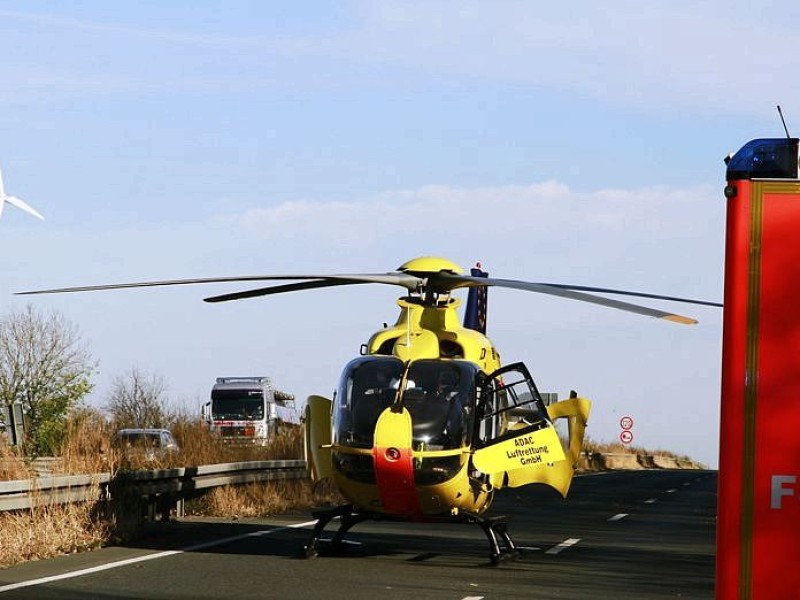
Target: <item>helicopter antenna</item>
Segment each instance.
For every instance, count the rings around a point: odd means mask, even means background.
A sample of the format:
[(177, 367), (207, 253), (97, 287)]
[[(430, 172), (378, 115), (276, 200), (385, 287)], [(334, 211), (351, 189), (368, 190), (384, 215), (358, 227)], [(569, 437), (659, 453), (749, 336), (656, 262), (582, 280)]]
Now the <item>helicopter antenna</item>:
[(788, 131), (788, 130), (781, 107), (780, 105), (777, 105), (777, 110), (781, 119), (786, 135), (787, 139), (791, 137)]

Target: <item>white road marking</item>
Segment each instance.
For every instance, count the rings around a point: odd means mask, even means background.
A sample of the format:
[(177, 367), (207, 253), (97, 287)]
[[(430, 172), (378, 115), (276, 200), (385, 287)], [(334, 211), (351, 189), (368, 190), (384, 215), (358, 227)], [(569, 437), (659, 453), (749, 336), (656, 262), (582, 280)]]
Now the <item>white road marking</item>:
[(666, 490), (666, 493), (673, 493), (677, 492), (677, 489), (673, 488), (674, 489), (670, 489)]
[(628, 516), (628, 513), (619, 513), (607, 519), (608, 522), (614, 522), (619, 521), (623, 519)]
[(655, 498), (651, 498), (647, 500), (646, 499), (645, 504), (653, 504), (657, 502), (657, 499)]
[(461, 600), (483, 600), (484, 596), (466, 596), (468, 597), (465, 597)]
[(223, 538), (188, 546), (179, 550), (170, 550), (122, 560), (62, 574), (0, 586), (0, 593), (78, 577), (99, 572), (142, 562), (213, 547), (252, 537), (258, 537), (291, 529), (306, 527), (316, 524), (316, 520), (302, 523)]
[(578, 538), (570, 538), (551, 548), (544, 553), (549, 554), (557, 554), (567, 548), (576, 544), (581, 540)]

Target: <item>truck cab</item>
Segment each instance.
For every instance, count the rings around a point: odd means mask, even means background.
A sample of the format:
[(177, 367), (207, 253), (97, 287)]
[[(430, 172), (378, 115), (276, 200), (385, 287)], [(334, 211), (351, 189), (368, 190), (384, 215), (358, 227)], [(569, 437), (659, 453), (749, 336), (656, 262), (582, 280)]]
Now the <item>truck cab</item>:
[(231, 442), (250, 443), (263, 445), (275, 436), (283, 426), (299, 426), (300, 420), (296, 409), (293, 395), (274, 389), (270, 377), (218, 377), (212, 388), (209, 401), (203, 406), (203, 418), (213, 431), (217, 432), (225, 441)]

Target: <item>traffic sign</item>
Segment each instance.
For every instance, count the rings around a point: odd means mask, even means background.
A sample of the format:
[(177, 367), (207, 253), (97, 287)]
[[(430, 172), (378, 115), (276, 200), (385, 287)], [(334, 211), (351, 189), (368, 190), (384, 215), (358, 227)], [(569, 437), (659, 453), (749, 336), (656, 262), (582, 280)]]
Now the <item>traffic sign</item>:
[(629, 430), (624, 430), (620, 433), (619, 437), (620, 441), (624, 444), (628, 444), (632, 443), (633, 439), (633, 433)]
[(620, 425), (623, 430), (631, 430), (633, 426), (634, 422), (631, 416), (623, 416), (620, 421)]

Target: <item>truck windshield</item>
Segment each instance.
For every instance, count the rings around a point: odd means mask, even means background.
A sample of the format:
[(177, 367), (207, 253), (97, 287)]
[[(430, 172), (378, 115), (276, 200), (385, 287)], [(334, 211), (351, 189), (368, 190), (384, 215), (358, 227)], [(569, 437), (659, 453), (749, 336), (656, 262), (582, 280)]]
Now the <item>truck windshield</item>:
[(249, 390), (215, 390), (212, 394), (212, 419), (217, 420), (262, 420), (264, 416), (264, 405), (262, 392)]

